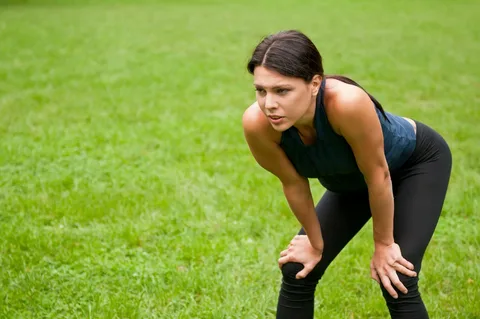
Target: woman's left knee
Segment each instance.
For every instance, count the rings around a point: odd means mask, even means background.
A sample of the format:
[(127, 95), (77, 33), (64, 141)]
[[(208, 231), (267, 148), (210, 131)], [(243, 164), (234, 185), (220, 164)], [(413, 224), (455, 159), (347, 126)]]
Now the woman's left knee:
[(392, 286), (395, 290), (397, 292), (398, 298), (396, 299), (391, 296), (389, 292), (385, 289), (382, 284), (381, 287), (383, 295), (387, 302), (392, 303), (400, 303), (406, 300), (420, 299), (420, 295), (418, 287), (418, 277), (411, 277), (400, 274), (398, 274), (399, 279), (408, 291), (406, 294), (399, 290), (392, 283)]

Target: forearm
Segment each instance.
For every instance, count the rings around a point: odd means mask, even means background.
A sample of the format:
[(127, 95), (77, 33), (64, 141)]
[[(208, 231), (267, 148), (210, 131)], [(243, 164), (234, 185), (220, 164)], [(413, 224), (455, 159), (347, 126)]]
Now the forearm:
[(393, 232), (394, 202), (391, 180), (389, 174), (386, 174), (368, 185), (370, 206), (373, 222), (373, 231), (374, 243), (377, 244), (389, 245), (394, 243)]
[(312, 246), (317, 249), (323, 251), (323, 240), (319, 222), (317, 218), (310, 188), (307, 180), (301, 182), (289, 185), (283, 185), (283, 190), (291, 210), (303, 227), (307, 235)]

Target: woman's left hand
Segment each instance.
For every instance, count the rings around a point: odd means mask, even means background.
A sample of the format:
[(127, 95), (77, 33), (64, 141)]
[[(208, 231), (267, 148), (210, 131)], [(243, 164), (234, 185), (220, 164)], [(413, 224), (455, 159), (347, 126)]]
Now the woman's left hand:
[(406, 294), (408, 290), (399, 279), (397, 273), (398, 272), (411, 277), (414, 277), (418, 274), (413, 270), (414, 268), (413, 264), (408, 261), (401, 255), (401, 251), (399, 245), (395, 243), (391, 245), (384, 245), (376, 243), (374, 255), (372, 259), (370, 267), (371, 271), (371, 277), (379, 283), (382, 283), (385, 288), (394, 299), (398, 298), (398, 294), (394, 289), (391, 284), (395, 285), (400, 291)]

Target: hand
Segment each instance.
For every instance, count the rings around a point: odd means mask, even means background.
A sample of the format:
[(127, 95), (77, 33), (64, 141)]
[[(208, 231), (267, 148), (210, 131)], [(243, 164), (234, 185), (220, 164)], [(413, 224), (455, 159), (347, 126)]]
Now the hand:
[(417, 273), (413, 271), (414, 265), (402, 257), (399, 245), (395, 243), (390, 245), (375, 244), (375, 251), (370, 265), (371, 273), (371, 277), (379, 283), (382, 283), (385, 288), (394, 299), (398, 298), (398, 295), (390, 283), (392, 283), (401, 291), (405, 294), (409, 292), (399, 279), (397, 273), (398, 272), (411, 277), (415, 277)]
[(278, 261), (280, 269), (281, 269), (284, 263), (291, 262), (297, 262), (303, 264), (304, 268), (296, 274), (296, 279), (305, 278), (313, 269), (318, 263), (322, 257), (322, 251), (314, 248), (309, 241), (308, 236), (304, 235), (298, 235), (293, 238), (288, 247), (288, 248), (280, 253), (281, 258)]

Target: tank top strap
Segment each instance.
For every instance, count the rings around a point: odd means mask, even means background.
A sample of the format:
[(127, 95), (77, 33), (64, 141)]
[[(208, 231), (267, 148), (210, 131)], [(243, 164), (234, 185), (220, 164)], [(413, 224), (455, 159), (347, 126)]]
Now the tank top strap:
[(326, 81), (326, 76), (323, 76), (319, 91), (319, 94), (317, 94), (315, 114), (315, 120), (314, 118), (315, 127), (317, 134), (317, 138), (322, 140), (326, 138), (328, 133), (331, 128), (327, 116), (325, 109), (324, 101)]

